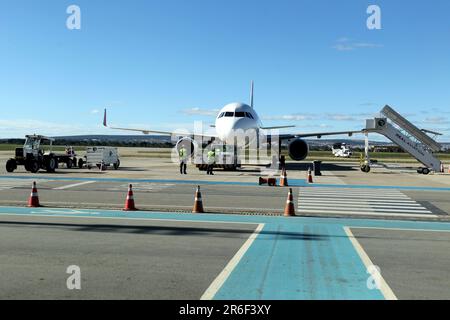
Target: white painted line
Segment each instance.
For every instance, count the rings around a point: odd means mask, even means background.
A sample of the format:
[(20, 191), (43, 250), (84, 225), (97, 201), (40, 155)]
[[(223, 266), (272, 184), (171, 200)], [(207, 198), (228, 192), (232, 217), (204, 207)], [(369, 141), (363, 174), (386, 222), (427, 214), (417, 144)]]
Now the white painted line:
[(239, 250), (222, 271), (211, 284), (201, 297), (200, 300), (212, 300), (218, 291), (222, 286), (228, 278), (234, 269), (257, 237), (264, 226), (264, 224), (259, 224), (255, 231), (247, 240)]
[[(352, 244), (355, 249), (360, 257), (366, 268), (366, 271), (370, 267), (374, 266), (374, 264), (369, 257), (360, 244), (354, 236), (349, 227), (344, 227), (344, 230)], [(379, 289), (387, 301), (388, 300), (398, 300), (392, 290), (384, 279), (380, 272), (379, 277), (379, 284), (380, 288)]]
[(391, 231), (389, 230), (398, 231), (411, 231), (430, 232), (450, 232), (450, 230), (445, 230), (427, 229), (417, 229), (399, 228), (380, 227), (368, 227), (356, 226), (358, 227), (349, 226), (349, 228), (356, 229), (371, 229), (382, 230), (386, 230)]
[(68, 189), (70, 188), (79, 186), (89, 184), (97, 182), (95, 181), (84, 181), (86, 182), (82, 182), (74, 184), (67, 185), (59, 187), (53, 188), (53, 190), (61, 190)]
[(310, 209), (333, 210), (350, 210), (375, 211), (382, 211), (403, 212), (429, 213), (431, 213), (431, 211), (423, 207), (384, 207), (360, 206), (325, 206), (314, 204), (307, 204), (303, 203), (297, 207), (300, 209)]
[(301, 189), (300, 191), (301, 193), (322, 194), (347, 194), (352, 193), (350, 194), (367, 195), (372, 195), (377, 194), (375, 195), (392, 196), (406, 196), (401, 192), (396, 191), (392, 192), (388, 192), (368, 191), (346, 190), (342, 191), (322, 190), (312, 190), (314, 189), (307, 190)]
[(387, 196), (389, 195), (369, 194), (361, 194), (347, 193), (343, 194), (333, 193), (310, 193), (300, 192), (300, 195), (307, 197), (314, 197), (312, 196), (319, 197), (338, 197), (349, 196), (353, 198), (373, 198), (394, 199), (411, 199), (407, 196), (403, 195), (393, 195)]
[[(409, 213), (429, 213), (431, 214), (432, 212), (424, 208), (411, 209), (401, 208), (392, 209), (388, 208), (383, 208), (363, 207), (358, 207), (357, 210), (365, 212), (365, 211), (374, 212), (392, 212), (396, 213), (400, 212)], [(325, 208), (319, 205), (318, 207), (317, 205), (311, 206), (306, 205), (302, 205), (297, 208), (307, 210), (312, 209), (316, 209), (324, 211), (330, 211), (328, 210), (337, 211), (356, 210), (356, 209), (357, 208), (349, 207), (341, 207)]]
[(418, 208), (422, 208), (424, 207), (417, 203), (403, 204), (396, 203), (391, 204), (377, 203), (372, 204), (368, 203), (351, 203), (353, 202), (345, 203), (340, 202), (334, 203), (311, 202), (304, 199), (298, 202), (299, 206), (311, 206), (332, 207), (330, 208), (339, 207), (359, 207), (382, 208), (408, 208), (413, 209)]
[(369, 189), (347, 188), (339, 188), (335, 189), (331, 188), (321, 188), (317, 187), (301, 188), (300, 186), (300, 191), (305, 192), (325, 192), (346, 193), (350, 192), (361, 193), (369, 193), (388, 194), (386, 195), (393, 194), (403, 194), (401, 190), (395, 189)]
[(439, 217), (437, 215), (429, 214), (425, 214), (403, 213), (394, 213), (376, 212), (372, 212), (350, 211), (332, 211), (318, 210), (306, 209), (308, 210), (303, 209), (299, 209), (297, 213), (312, 213), (317, 214), (315, 213), (328, 214), (334, 214), (357, 215), (362, 215), (385, 216), (402, 217), (427, 218), (435, 218)]
[(388, 200), (395, 201), (403, 201), (407, 200), (411, 201), (411, 198), (407, 197), (394, 197), (372, 196), (368, 196), (346, 195), (322, 195), (314, 194), (308, 195), (300, 194), (300, 196), (303, 196), (312, 199), (324, 199), (322, 198), (331, 199), (347, 199), (368, 200), (380, 200), (384, 201)]
[(378, 200), (370, 199), (372, 200), (356, 199), (332, 199), (326, 198), (328, 199), (316, 198), (305, 198), (299, 197), (298, 200), (302, 202), (305, 201), (323, 203), (327, 203), (325, 202), (332, 203), (374, 203), (379, 202), (388, 204), (393, 203), (397, 203), (401, 204), (406, 203), (417, 203), (416, 201), (412, 200)]

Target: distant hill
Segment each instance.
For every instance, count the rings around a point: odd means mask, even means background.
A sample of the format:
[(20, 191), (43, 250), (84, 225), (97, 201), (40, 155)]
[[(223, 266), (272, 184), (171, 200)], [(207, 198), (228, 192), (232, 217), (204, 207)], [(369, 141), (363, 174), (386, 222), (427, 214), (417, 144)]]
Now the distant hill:
[(149, 142), (171, 142), (171, 136), (161, 135), (77, 135), (75, 136), (58, 136), (52, 137), (57, 140), (78, 141), (104, 141), (109, 142), (113, 141), (122, 142), (142, 142), (140, 141)]

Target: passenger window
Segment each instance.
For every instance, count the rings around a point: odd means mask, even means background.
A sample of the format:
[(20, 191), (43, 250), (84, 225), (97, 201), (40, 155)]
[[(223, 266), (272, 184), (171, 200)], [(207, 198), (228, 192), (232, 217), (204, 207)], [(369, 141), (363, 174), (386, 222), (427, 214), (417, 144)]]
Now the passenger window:
[(236, 112), (235, 115), (235, 117), (245, 117), (245, 112)]
[(234, 116), (234, 112), (225, 112), (225, 117), (233, 117)]

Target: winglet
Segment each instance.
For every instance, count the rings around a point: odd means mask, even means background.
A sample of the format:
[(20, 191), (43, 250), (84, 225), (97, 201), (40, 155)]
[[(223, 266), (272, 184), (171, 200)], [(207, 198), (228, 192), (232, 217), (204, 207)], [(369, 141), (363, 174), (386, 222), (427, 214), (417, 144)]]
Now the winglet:
[(105, 107), (104, 112), (103, 126), (106, 127), (107, 127), (107, 111)]

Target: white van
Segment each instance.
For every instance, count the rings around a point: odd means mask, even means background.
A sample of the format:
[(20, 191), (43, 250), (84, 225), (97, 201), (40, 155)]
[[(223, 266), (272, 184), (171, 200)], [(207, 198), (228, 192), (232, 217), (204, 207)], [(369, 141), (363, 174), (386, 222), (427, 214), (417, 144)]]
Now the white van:
[(112, 166), (116, 170), (119, 168), (120, 164), (119, 156), (117, 148), (113, 147), (95, 146), (97, 147), (87, 147), (86, 150), (86, 157), (85, 155), (87, 169), (91, 169), (92, 167), (96, 167), (104, 171), (107, 167)]

